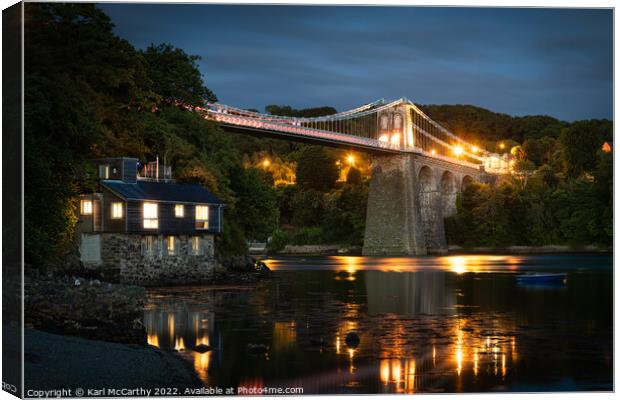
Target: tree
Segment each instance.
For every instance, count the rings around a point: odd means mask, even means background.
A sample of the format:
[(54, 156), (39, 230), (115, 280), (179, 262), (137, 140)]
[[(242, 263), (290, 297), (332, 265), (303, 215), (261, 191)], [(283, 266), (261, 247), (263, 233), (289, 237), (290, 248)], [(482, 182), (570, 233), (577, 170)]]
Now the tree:
[(231, 179), (231, 187), (234, 192), (237, 199), (235, 211), (235, 219), (238, 223), (247, 239), (253, 239), (266, 240), (269, 235), (274, 231), (277, 226), (278, 220), (278, 210), (275, 192), (271, 185), (265, 182), (262, 177), (264, 172), (254, 168), (245, 169), (243, 168), (238, 168), (233, 171)]
[(360, 184), (362, 181), (362, 175), (360, 170), (352, 166), (351, 166), (347, 172), (346, 181), (349, 184)]
[(313, 108), (299, 109), (295, 109), (287, 105), (283, 106), (275, 105), (269, 105), (265, 107), (266, 112), (273, 115), (296, 117), (316, 117), (335, 114), (338, 112), (335, 108), (328, 106), (317, 107)]
[(142, 53), (147, 63), (152, 91), (157, 93), (167, 100), (175, 100), (194, 105), (201, 105), (205, 100), (212, 102), (218, 101), (215, 94), (203, 84), (203, 80), (197, 63), (202, 57), (195, 55), (189, 55), (181, 49), (175, 48), (169, 44), (161, 44), (157, 46), (152, 44)]
[(586, 172), (591, 172), (595, 167), (597, 160), (597, 152), (602, 144), (605, 136), (606, 132), (601, 126), (601, 121), (590, 120), (588, 121), (577, 121), (562, 130), (559, 140), (563, 150), (563, 161), (565, 170), (569, 176), (575, 178), (580, 176)]
[(326, 191), (334, 187), (339, 175), (338, 169), (336, 165), (336, 159), (325, 151), (321, 146), (307, 146), (302, 149), (297, 159), (297, 181), (303, 188), (312, 189), (320, 191)]
[(110, 19), (92, 4), (30, 3), (25, 6), (25, 106), (24, 111), (25, 133), (25, 255), (27, 261), (38, 265), (47, 264), (62, 256), (72, 241), (76, 219), (75, 198), (80, 189), (87, 185), (88, 160), (101, 154), (107, 138), (111, 136), (110, 126), (123, 126), (134, 117), (137, 109), (147, 107), (154, 102), (156, 96), (145, 88), (148, 84), (144, 61), (129, 43), (113, 34)]

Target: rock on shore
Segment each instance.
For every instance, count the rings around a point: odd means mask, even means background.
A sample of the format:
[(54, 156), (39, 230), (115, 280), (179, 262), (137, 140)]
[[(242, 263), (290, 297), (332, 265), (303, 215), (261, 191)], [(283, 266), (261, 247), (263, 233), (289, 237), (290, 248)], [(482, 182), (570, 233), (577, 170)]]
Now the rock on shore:
[(144, 305), (146, 300), (146, 292), (144, 287), (114, 284), (92, 279), (44, 274), (29, 271), (26, 275), (25, 284), (25, 325), (48, 332), (78, 336), (93, 339), (124, 343), (146, 344), (146, 334), (142, 321)]

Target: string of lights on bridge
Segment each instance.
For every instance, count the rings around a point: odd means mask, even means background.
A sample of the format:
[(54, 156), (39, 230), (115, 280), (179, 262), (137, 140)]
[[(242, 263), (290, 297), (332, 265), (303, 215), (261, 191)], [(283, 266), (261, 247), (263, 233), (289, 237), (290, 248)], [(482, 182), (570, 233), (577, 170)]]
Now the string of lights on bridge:
[(387, 102), (382, 99), (353, 109), (329, 115), (317, 117), (295, 117), (274, 115), (246, 110), (217, 103), (208, 103), (203, 107), (194, 107), (193, 110), (202, 114), (205, 119), (235, 127), (266, 131), (277, 134), (292, 135), (361, 148), (404, 153), (410, 152), (478, 168), (482, 165), (487, 172), (496, 173), (507, 173), (511, 165), (510, 161), (498, 154), (494, 154), (464, 140), (446, 129), (426, 115), (418, 106), (405, 98)]

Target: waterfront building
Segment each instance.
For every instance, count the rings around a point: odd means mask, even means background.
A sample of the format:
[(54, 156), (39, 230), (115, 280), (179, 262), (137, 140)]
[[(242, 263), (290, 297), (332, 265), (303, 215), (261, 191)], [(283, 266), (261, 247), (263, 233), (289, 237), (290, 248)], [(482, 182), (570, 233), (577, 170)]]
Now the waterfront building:
[(172, 179), (171, 168), (156, 161), (142, 165), (137, 158), (120, 157), (100, 159), (94, 161), (98, 177), (98, 189), (94, 192), (81, 194), (79, 201), (79, 215), (78, 228), (80, 259), (86, 268), (99, 270), (107, 274), (117, 274), (121, 282), (149, 285), (177, 283), (197, 283), (211, 279), (215, 265), (215, 236), (222, 233), (224, 203), (200, 185), (177, 183)]

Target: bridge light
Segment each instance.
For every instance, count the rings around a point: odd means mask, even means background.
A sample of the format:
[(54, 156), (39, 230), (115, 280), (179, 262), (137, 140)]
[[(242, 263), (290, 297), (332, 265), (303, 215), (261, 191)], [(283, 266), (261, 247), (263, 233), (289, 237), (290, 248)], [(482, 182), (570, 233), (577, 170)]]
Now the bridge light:
[(453, 148), (453, 150), (455, 155), (460, 156), (463, 152), (463, 148), (460, 146), (458, 145)]
[(471, 149), (473, 153), (477, 153), (479, 151), (478, 147), (474, 145), (474, 146), (471, 147)]
[(384, 134), (379, 137), (379, 141), (386, 142), (388, 142), (388, 136)]
[(436, 155), (436, 150), (435, 149), (431, 149), (431, 153), (432, 155)]
[(347, 157), (347, 162), (351, 165), (353, 165), (355, 162), (355, 158), (353, 154), (349, 154)]
[(500, 143), (499, 146), (500, 149), (504, 149), (505, 148), (505, 144), (504, 143)]
[(265, 161), (264, 159), (262, 163), (263, 167), (265, 167), (266, 168), (270, 166), (270, 162), (271, 163), (269, 159), (265, 159)]
[(400, 140), (400, 135), (398, 134), (394, 134), (391, 139), (392, 144), (396, 144), (395, 145), (399, 144)]

